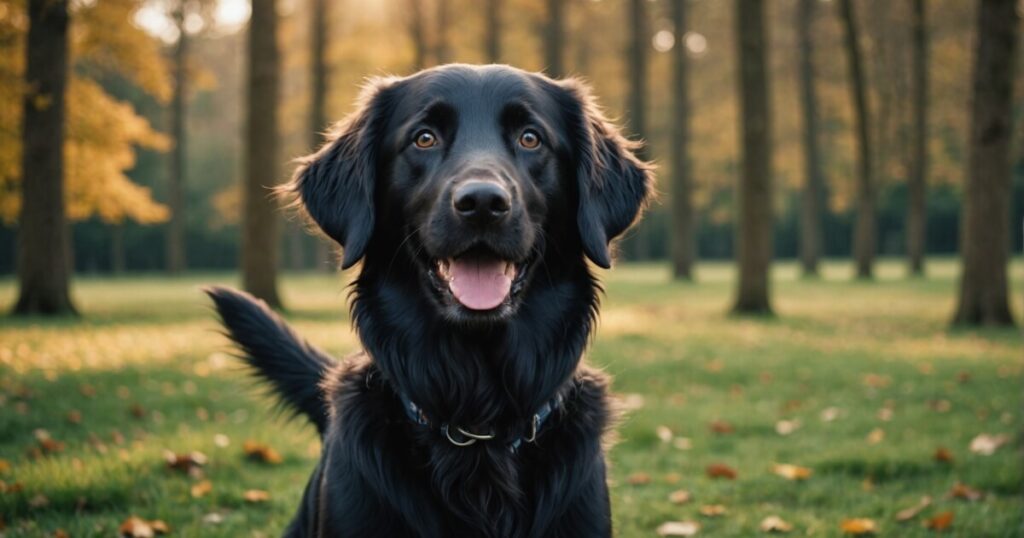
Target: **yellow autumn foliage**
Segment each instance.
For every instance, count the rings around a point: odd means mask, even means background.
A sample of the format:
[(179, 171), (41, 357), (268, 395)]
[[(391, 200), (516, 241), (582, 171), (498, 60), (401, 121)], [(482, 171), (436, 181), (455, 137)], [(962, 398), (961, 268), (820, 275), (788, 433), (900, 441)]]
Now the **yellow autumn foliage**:
[[(166, 101), (170, 94), (170, 83), (159, 43), (130, 22), (140, 0), (104, 0), (74, 3), (71, 18), (71, 69), (66, 94), (65, 157), (65, 195), (68, 218), (80, 221), (95, 216), (107, 222), (118, 223), (127, 219), (146, 224), (164, 221), (170, 216), (167, 207), (153, 200), (149, 189), (133, 183), (125, 173), (135, 165), (135, 148), (140, 147), (164, 151), (171, 146), (169, 139), (157, 131), (126, 102), (118, 101), (88, 75), (114, 73), (130, 81), (159, 101)], [(28, 27), (25, 1), (0, 1), (0, 220), (9, 224), (16, 222), (20, 211), (21, 153), (21, 124), (24, 89), (25, 39)]]

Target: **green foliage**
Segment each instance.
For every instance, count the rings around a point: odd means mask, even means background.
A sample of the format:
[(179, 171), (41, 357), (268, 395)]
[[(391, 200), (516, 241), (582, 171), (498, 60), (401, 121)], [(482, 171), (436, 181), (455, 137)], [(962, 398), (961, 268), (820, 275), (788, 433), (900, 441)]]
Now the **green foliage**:
[[(792, 535), (839, 536), (839, 521), (851, 517), (875, 518), (885, 536), (931, 536), (918, 521), (897, 524), (893, 514), (930, 494), (936, 502), (922, 517), (946, 510), (955, 512), (955, 536), (1011, 536), (1020, 528), (1024, 467), (1012, 442), (989, 457), (967, 449), (975, 434), (1020, 432), (1021, 372), (1019, 334), (1013, 330), (946, 332), (957, 265), (951, 260), (932, 260), (925, 279), (904, 280), (902, 263), (881, 262), (878, 283), (849, 282), (849, 264), (825, 263), (822, 280), (799, 280), (797, 267), (786, 263), (776, 269), (777, 320), (738, 319), (727, 316), (733, 270), (718, 263), (697, 266), (701, 285), (669, 284), (667, 266), (626, 264), (607, 274), (608, 293), (590, 360), (615, 376), (614, 391), (644, 403), (624, 418), (611, 458), (613, 508), (619, 537), (644, 537), (666, 520), (699, 519), (707, 536), (752, 536), (762, 518), (776, 513), (797, 527)], [(184, 278), (82, 279), (76, 300), (89, 315), (83, 320), (6, 320), (0, 328), (0, 457), (12, 463), (0, 480), (25, 486), (21, 494), (0, 493), (0, 509), (10, 537), (47, 535), (62, 527), (73, 536), (110, 535), (129, 514), (168, 521), (175, 536), (246, 536), (256, 532), (278, 534), (294, 511), (317, 456), (313, 428), (283, 420), (272, 411), (272, 403), (235, 364), (197, 285), (233, 280), (222, 274)], [(348, 331), (342, 278), (326, 276), (286, 277), (282, 288), (295, 309), (288, 315), (300, 333), (339, 357), (357, 347), (355, 336)], [(165, 469), (163, 451), (201, 451), (211, 459), (204, 472), (214, 491), (198, 500), (188, 493), (195, 480)], [(247, 438), (270, 444), (285, 457), (281, 465), (265, 467), (245, 460), (240, 446)], [(39, 427), (67, 446), (61, 453), (36, 459), (29, 455)], [(802, 465), (815, 471), (805, 482), (789, 482), (770, 472), (775, 462)], [(971, 502), (943, 498), (957, 480), (986, 492), (982, 500)], [(737, 481), (708, 479), (704, 467), (720, 461), (738, 470)], [(272, 491), (269, 504), (254, 506), (240, 500), (246, 488)], [(686, 451), (658, 439), (659, 425), (691, 441)], [(725, 504), (728, 514), (712, 520), (697, 515), (703, 504)], [(693, 502), (673, 506), (667, 496), (675, 489), (690, 490)], [(786, 437), (775, 432), (777, 421), (799, 419), (801, 426)], [(931, 457), (939, 445), (953, 452), (953, 465), (937, 464)], [(1020, 260), (1013, 266), (1015, 297), (1024, 287)], [(629, 485), (626, 478), (641, 471), (652, 477), (648, 485)], [(0, 280), (0, 302), (11, 301), (14, 285)], [(710, 422), (729, 421), (733, 434), (714, 434)], [(865, 438), (876, 427), (885, 431), (885, 439), (872, 446)], [(835, 421), (823, 421), (820, 413), (831, 406), (840, 410)], [(224, 517), (220, 525), (204, 524), (203, 516), (216, 512)], [(30, 501), (42, 493), (49, 505), (31, 509)], [(66, 420), (72, 409), (82, 413), (79, 425)], [(231, 441), (225, 448), (214, 441), (219, 433)], [(892, 409), (890, 421), (878, 417), (882, 408)]]

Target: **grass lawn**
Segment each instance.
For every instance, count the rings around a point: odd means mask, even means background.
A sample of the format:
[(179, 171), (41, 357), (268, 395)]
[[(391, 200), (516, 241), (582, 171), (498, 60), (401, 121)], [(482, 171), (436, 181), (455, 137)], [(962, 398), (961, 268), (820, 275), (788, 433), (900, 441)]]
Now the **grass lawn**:
[[(1024, 516), (1024, 471), (1020, 443), (1024, 354), (1019, 330), (949, 331), (947, 324), (953, 310), (957, 267), (953, 260), (935, 260), (928, 266), (929, 279), (907, 280), (900, 261), (882, 262), (876, 283), (851, 282), (848, 263), (828, 263), (823, 280), (801, 281), (793, 264), (778, 264), (774, 281), (775, 319), (728, 317), (733, 272), (727, 264), (701, 265), (698, 284), (669, 284), (666, 265), (625, 265), (608, 274), (602, 322), (588, 359), (615, 375), (614, 388), (631, 409), (619, 428), (620, 440), (610, 454), (613, 504), (618, 536), (653, 536), (660, 523), (672, 520), (697, 520), (701, 536), (752, 536), (765, 516), (778, 515), (795, 527), (790, 536), (839, 536), (844, 518), (874, 518), (881, 536), (932, 536), (922, 521), (949, 510), (954, 516), (949, 536), (1021, 536)], [(182, 278), (79, 279), (74, 290), (82, 320), (43, 321), (0, 318), (0, 512), (7, 537), (48, 536), (62, 528), (72, 536), (115, 536), (118, 525), (130, 515), (167, 521), (174, 536), (277, 536), (292, 515), (319, 450), (313, 428), (280, 417), (232, 358), (198, 287), (207, 283), (232, 283), (233, 276), (220, 274)], [(339, 355), (357, 346), (348, 326), (343, 279), (333, 275), (292, 275), (282, 282), (290, 320), (306, 338)], [(199, 498), (189, 492), (198, 479), (166, 468), (164, 452), (200, 451), (209, 459), (202, 471), (213, 489)], [(268, 444), (283, 456), (279, 465), (246, 460), (241, 448), (246, 439)], [(982, 433), (1010, 435), (1009, 443), (987, 456), (970, 451), (971, 439)], [(771, 472), (773, 463), (799, 464), (814, 471), (805, 481), (789, 481)], [(1011, 270), (1016, 315), (1021, 319), (1024, 266), (1018, 259)], [(934, 502), (913, 521), (898, 523), (894, 515), (928, 495)], [(983, 493), (975, 502), (946, 497), (958, 481)], [(735, 480), (709, 478), (706, 467), (723, 463), (738, 473)], [(242, 494), (251, 488), (274, 492), (267, 503), (247, 504)], [(14, 282), (0, 279), (0, 305), (7, 309), (15, 297)], [(701, 505), (725, 505), (726, 514), (711, 518), (700, 514)], [(692, 501), (673, 505), (669, 493), (687, 489)], [(951, 464), (934, 460), (938, 447), (949, 449)], [(781, 420), (796, 428), (786, 436), (776, 432)]]

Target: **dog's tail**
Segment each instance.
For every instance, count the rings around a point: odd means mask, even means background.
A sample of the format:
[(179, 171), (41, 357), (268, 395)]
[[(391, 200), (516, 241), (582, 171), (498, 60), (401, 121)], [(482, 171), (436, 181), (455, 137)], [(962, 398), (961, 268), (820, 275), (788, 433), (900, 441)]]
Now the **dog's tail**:
[(209, 287), (203, 289), (213, 301), (229, 336), (243, 354), (243, 358), (257, 376), (269, 383), (282, 399), (283, 404), (296, 414), (306, 416), (323, 435), (327, 421), (327, 410), (320, 388), (320, 383), (326, 372), (335, 363), (331, 357), (300, 338), (285, 322), (281, 317), (269, 309), (264, 302), (246, 293), (225, 287)]

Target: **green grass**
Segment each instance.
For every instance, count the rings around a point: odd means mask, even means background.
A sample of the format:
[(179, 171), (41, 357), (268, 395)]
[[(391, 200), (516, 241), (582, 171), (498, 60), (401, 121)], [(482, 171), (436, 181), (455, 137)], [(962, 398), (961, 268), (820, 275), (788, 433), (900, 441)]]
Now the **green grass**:
[[(791, 535), (837, 536), (844, 517), (875, 518), (884, 536), (931, 536), (919, 520), (950, 509), (956, 515), (950, 534), (958, 536), (1020, 536), (1024, 507), (1020, 437), (1024, 359), (1019, 330), (949, 330), (957, 267), (951, 259), (931, 262), (927, 279), (906, 279), (898, 261), (882, 263), (876, 283), (852, 282), (847, 263), (829, 263), (821, 280), (800, 280), (793, 265), (779, 264), (774, 279), (775, 318), (738, 318), (727, 315), (732, 289), (732, 268), (723, 264), (701, 265), (698, 284), (670, 283), (663, 265), (623, 266), (606, 275), (608, 289), (601, 325), (588, 359), (615, 376), (614, 389), (637, 407), (623, 419), (610, 457), (613, 504), (618, 536), (652, 536), (665, 520), (698, 519), (702, 535), (750, 536), (765, 516), (777, 514), (797, 527)], [(0, 481), (20, 484), (23, 491), (0, 493), (0, 511), (8, 537), (49, 536), (60, 527), (74, 536), (115, 536), (118, 524), (129, 515), (168, 521), (175, 536), (276, 536), (292, 515), (319, 450), (313, 429), (280, 417), (233, 360), (198, 289), (201, 284), (231, 281), (229, 275), (196, 275), (181, 279), (142, 277), (114, 280), (82, 278), (74, 291), (84, 319), (59, 321), (0, 318), (0, 457), (11, 464)], [(357, 345), (348, 327), (343, 279), (337, 276), (292, 275), (282, 283), (290, 319), (304, 336), (339, 356)], [(201, 451), (210, 458), (204, 473), (214, 486), (211, 494), (195, 500), (188, 491), (195, 480), (165, 468), (163, 451)], [(267, 443), (281, 452), (285, 462), (271, 466), (246, 461), (240, 447), (247, 438)], [(989, 457), (970, 453), (969, 441), (979, 433), (1010, 433), (1014, 440)], [(770, 472), (774, 461), (813, 468), (813, 475), (805, 482), (789, 482)], [(893, 515), (927, 495), (936, 500), (916, 521), (897, 523)], [(58, 454), (34, 456), (37, 428), (67, 446)], [(985, 492), (977, 503), (944, 498), (957, 480)], [(740, 474), (735, 481), (708, 479), (704, 468), (714, 462), (731, 466)], [(686, 451), (658, 439), (659, 425), (691, 441)], [(248, 488), (275, 492), (268, 503), (250, 506), (241, 499)], [(1018, 259), (1011, 270), (1018, 320), (1024, 268)], [(701, 504), (724, 504), (729, 513), (710, 520), (697, 513)], [(15, 294), (14, 283), (0, 280), (0, 305), (10, 305)], [(675, 489), (690, 490), (693, 502), (673, 506), (667, 496)], [(786, 437), (774, 428), (781, 419), (801, 421), (801, 427)], [(950, 466), (932, 460), (937, 446), (947, 447), (956, 459)], [(716, 435), (708, 426), (713, 420), (730, 422), (735, 432)], [(821, 411), (832, 406), (841, 410), (836, 421), (822, 421)], [(865, 438), (877, 427), (886, 432), (883, 441), (871, 445)], [(629, 485), (634, 473), (648, 473), (649, 484)], [(203, 516), (216, 512), (224, 518), (218, 526), (204, 523)], [(82, 414), (78, 425), (66, 420), (72, 409)], [(892, 409), (891, 421), (878, 418), (881, 408)], [(218, 433), (231, 441), (225, 448), (214, 442)]]

